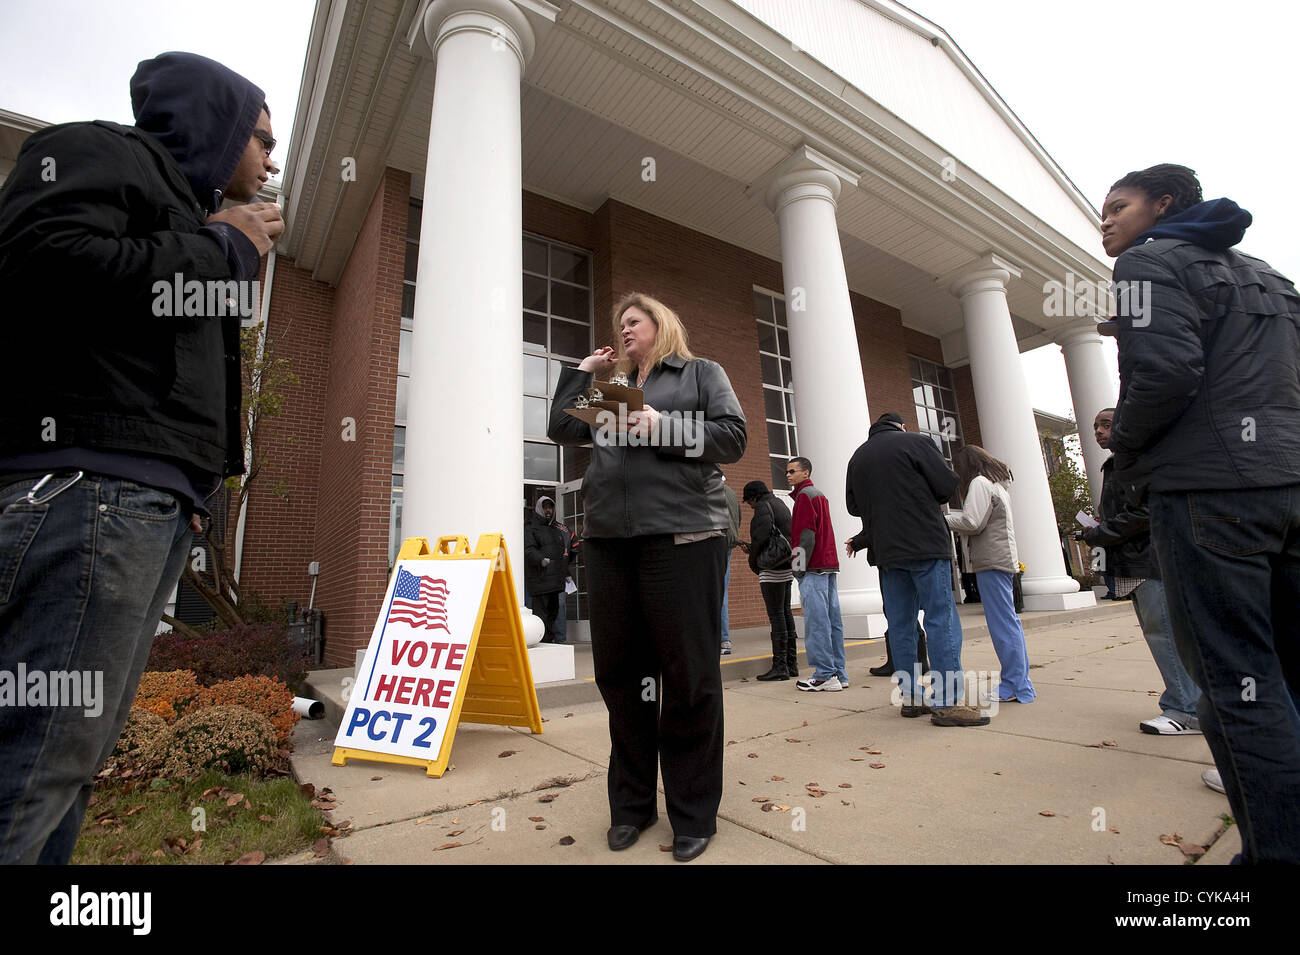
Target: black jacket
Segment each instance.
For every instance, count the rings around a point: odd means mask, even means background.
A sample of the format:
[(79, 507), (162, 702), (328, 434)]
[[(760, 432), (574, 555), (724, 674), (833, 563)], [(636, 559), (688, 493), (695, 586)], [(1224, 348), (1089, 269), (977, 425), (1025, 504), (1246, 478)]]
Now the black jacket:
[(1150, 544), (1149, 521), (1149, 509), (1144, 492), (1138, 502), (1131, 501), (1131, 494), (1126, 492), (1114, 478), (1114, 458), (1110, 457), (1102, 465), (1102, 487), (1100, 497), (1100, 524), (1083, 532), (1083, 540), (1092, 548), (1104, 548), (1105, 558), (1101, 565), (1101, 571), (1129, 578), (1158, 579), (1159, 573)]
[(205, 220), (225, 185), (247, 146), (264, 98), (258, 87), (211, 61), (183, 53), (143, 63), (132, 86), (138, 126), (128, 127), (106, 122), (64, 124), (30, 135), (0, 195), (0, 298), (4, 303), (4, 348), (0, 350), (0, 457), (68, 447), (173, 460), (191, 475), (223, 476), (243, 473), (239, 317), (159, 317), (157, 282), (247, 279), (248, 251), (255, 271), (258, 257), (251, 243), (230, 226), (205, 226)]
[(660, 445), (633, 447), (606, 440), (604, 432), (564, 412), (578, 395), (593, 384), (594, 375), (564, 367), (552, 399), (548, 436), (559, 445), (593, 444), (590, 464), (583, 480), (585, 523), (580, 535), (584, 538), (619, 538), (728, 529), (729, 517), (720, 464), (738, 461), (746, 448), (746, 421), (722, 366), (707, 359), (683, 360), (671, 354), (652, 371), (644, 387), (644, 401), (663, 415), (671, 433), (662, 431)]
[[(768, 492), (755, 499), (752, 518), (750, 524), (750, 543), (748, 561), (750, 569), (757, 575), (762, 569), (757, 563), (757, 557), (762, 550), (774, 527), (782, 533), (788, 543), (791, 539), (791, 514), (783, 502), (773, 493)], [(766, 568), (780, 570), (787, 569), (792, 565), (788, 561), (775, 568)]]
[[(1117, 320), (1121, 386), (1110, 441), (1115, 454), (1115, 478), (1129, 488), (1149, 474), (1151, 491), (1170, 491), (1273, 487), (1300, 483), (1300, 298), (1293, 284), (1264, 262), (1231, 250), (1251, 218), (1227, 200), (1217, 200), (1188, 209), (1151, 230), (1152, 239), (1122, 252), (1113, 270), (1118, 287), (1132, 289)], [(1236, 211), (1231, 230), (1208, 220), (1225, 209)], [(1150, 301), (1131, 301), (1149, 287)]]
[(884, 568), (909, 560), (950, 559), (953, 550), (952, 537), (940, 506), (955, 494), (959, 481), (931, 439), (924, 435), (906, 432), (891, 422), (878, 422), (869, 430), (869, 438), (853, 453), (847, 468), (846, 506), (850, 515), (861, 517), (864, 529), (852, 539), (854, 550), (867, 549), (869, 563)]
[[(577, 555), (577, 541), (565, 524), (533, 515), (525, 526), (525, 568), (526, 586), (529, 594), (545, 594), (563, 591), (571, 562)], [(543, 559), (548, 559), (549, 563), (543, 566)]]

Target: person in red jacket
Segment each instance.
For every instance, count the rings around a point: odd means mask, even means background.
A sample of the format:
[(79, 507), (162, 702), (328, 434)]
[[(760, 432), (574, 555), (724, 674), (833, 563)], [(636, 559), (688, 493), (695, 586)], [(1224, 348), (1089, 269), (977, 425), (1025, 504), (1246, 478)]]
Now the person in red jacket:
[(810, 679), (796, 681), (796, 689), (804, 691), (838, 691), (849, 687), (845, 656), (843, 627), (837, 589), (838, 557), (836, 551), (837, 545), (827, 499), (811, 482), (812, 464), (807, 457), (790, 458), (786, 473), (795, 500), (792, 519), (793, 570), (799, 585), (805, 625), (805, 645), (808, 661), (815, 669)]

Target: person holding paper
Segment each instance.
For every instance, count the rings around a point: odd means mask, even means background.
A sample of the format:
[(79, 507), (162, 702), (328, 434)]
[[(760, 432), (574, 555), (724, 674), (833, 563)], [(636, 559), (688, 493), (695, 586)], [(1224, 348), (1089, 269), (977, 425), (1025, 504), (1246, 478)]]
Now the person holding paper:
[(577, 554), (577, 542), (566, 526), (555, 519), (555, 504), (553, 498), (543, 495), (536, 501), (534, 517), (525, 528), (525, 569), (526, 587), (532, 599), (532, 609), (547, 628), (542, 643), (562, 644), (567, 641), (562, 624), (556, 625), (564, 598), (569, 569)]
[[(746, 447), (746, 420), (722, 366), (691, 354), (682, 322), (669, 307), (648, 295), (632, 293), (617, 303), (612, 318), (617, 349), (600, 347), (576, 368), (564, 368), (553, 396), (548, 436), (559, 445), (594, 445), (583, 485), (585, 515), (584, 546), (596, 683), (608, 708), (611, 746), (608, 780), (611, 824), (606, 837), (611, 850), (628, 849), (656, 820), (657, 771), (662, 768), (667, 811), (674, 833), (674, 858), (686, 862), (702, 853), (715, 833), (723, 782), (723, 698), (718, 646), (729, 520), (720, 464), (738, 461)], [(645, 392), (642, 410), (606, 414), (617, 422), (589, 423), (565, 413), (566, 406), (616, 372), (626, 374), (631, 385)]]
[(1018, 563), (1008, 485), (1012, 479), (1010, 468), (976, 445), (965, 445), (953, 455), (953, 468), (960, 481), (958, 489), (964, 508), (945, 515), (949, 528), (963, 536), (971, 569), (975, 574), (990, 635), (1001, 666), (1001, 678), (998, 694), (999, 702), (1031, 703), (1037, 696), (1029, 676), (1026, 641), (1020, 620), (1014, 609), (1013, 579)]

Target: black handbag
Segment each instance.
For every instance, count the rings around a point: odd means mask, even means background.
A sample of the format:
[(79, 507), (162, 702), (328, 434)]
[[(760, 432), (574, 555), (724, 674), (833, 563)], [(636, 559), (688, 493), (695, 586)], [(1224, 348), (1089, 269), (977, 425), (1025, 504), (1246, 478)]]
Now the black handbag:
[(792, 559), (792, 547), (790, 542), (776, 525), (774, 516), (770, 503), (768, 503), (769, 517), (771, 521), (771, 532), (763, 544), (755, 559), (759, 569), (769, 570), (786, 569), (790, 567)]

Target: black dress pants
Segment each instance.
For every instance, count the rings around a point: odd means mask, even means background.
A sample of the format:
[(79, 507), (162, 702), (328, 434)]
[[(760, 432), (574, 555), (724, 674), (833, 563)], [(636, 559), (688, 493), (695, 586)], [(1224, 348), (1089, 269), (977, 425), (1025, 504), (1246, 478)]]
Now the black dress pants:
[(532, 599), (534, 614), (543, 622), (545, 629), (543, 642), (550, 643), (556, 642), (556, 623), (558, 615), (559, 601), (561, 594), (557, 592), (543, 594), (533, 594)]
[(791, 607), (791, 597), (792, 581), (788, 581), (781, 583), (760, 583), (760, 589), (772, 632), (785, 632), (792, 636), (796, 634), (796, 626)]
[(725, 536), (686, 544), (674, 544), (672, 534), (623, 539), (586, 539), (584, 545), (591, 607), (591, 627), (595, 678), (609, 713), (611, 748), (608, 783), (612, 825), (640, 825), (656, 814), (657, 768), (661, 765), (669, 819), (676, 836), (713, 836), (722, 793), (724, 736), (722, 685), (717, 647), (727, 550)]

